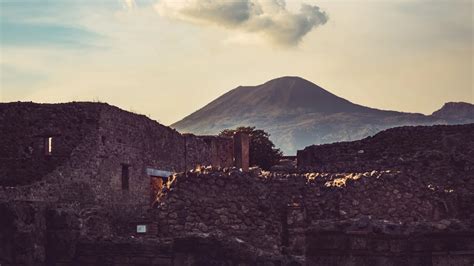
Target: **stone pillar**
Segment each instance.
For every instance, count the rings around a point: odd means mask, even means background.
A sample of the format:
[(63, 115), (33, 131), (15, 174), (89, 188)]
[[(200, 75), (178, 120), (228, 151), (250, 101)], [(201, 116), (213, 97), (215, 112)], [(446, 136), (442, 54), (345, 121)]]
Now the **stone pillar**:
[(216, 138), (212, 138), (208, 141), (210, 141), (211, 151), (211, 165), (214, 167), (221, 167), (221, 164), (219, 158), (219, 153), (217, 145), (217, 140)]
[(234, 136), (234, 164), (237, 168), (241, 168), (244, 172), (248, 172), (249, 170), (249, 152), (250, 138), (248, 134), (247, 133), (237, 132)]

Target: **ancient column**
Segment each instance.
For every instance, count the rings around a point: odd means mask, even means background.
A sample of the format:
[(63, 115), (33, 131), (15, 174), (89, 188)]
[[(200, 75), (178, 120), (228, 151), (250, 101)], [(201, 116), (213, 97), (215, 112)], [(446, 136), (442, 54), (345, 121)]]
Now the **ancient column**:
[(234, 164), (237, 168), (241, 168), (243, 172), (248, 172), (249, 170), (249, 152), (250, 138), (248, 134), (247, 133), (237, 132), (234, 136)]

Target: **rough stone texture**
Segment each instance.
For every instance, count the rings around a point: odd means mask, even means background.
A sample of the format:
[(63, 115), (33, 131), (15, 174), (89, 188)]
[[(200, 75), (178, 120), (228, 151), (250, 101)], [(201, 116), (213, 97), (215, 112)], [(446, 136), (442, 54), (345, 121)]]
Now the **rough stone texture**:
[[(99, 119), (100, 105), (89, 103), (63, 104), (53, 105), (41, 105), (29, 103), (1, 103), (0, 108), (0, 185), (9, 185), (26, 184), (40, 179), (68, 160), (76, 148), (84, 142), (88, 135), (97, 133), (97, 123)], [(53, 137), (53, 156), (45, 156), (45, 141), (46, 137)]]
[(280, 241), (279, 237), (281, 229), (280, 222), (280, 215), (269, 198), (270, 194), (269, 187), (265, 186), (264, 182), (236, 171), (232, 173), (215, 172), (210, 174), (196, 173), (189, 173), (185, 175), (178, 175), (170, 190), (162, 200), (161, 204), (155, 212), (159, 236), (168, 237), (178, 236), (183, 232), (193, 232), (200, 233), (221, 232), (233, 237), (236, 237), (259, 248), (275, 251), (279, 248)]
[[(0, 104), (0, 126), (5, 137), (0, 148), (1, 180), (0, 199), (0, 264), (5, 265), (296, 265), (320, 263), (342, 265), (424, 265), (470, 265), (473, 261), (474, 203), (472, 125), (443, 127), (413, 127), (393, 129), (362, 141), (310, 147), (299, 155), (300, 168), (267, 173), (253, 167), (248, 173), (232, 167), (232, 139), (210, 136), (182, 135), (143, 116), (135, 115), (105, 104), (79, 103), (60, 105), (42, 105), (22, 103)], [(176, 174), (167, 185), (156, 208), (150, 206), (151, 188), (147, 168), (181, 172), (186, 169), (191, 171)], [(38, 131), (42, 139), (53, 135), (53, 152), (51, 156), (20, 153), (35, 137)], [(37, 117), (30, 122), (15, 122), (23, 107)], [(34, 121), (54, 116), (58, 123), (43, 126)], [(128, 189), (123, 189), (122, 176), (123, 166), (129, 170)], [(12, 159), (29, 162), (24, 169), (14, 169), (19, 165), (10, 163)], [(144, 235), (136, 232), (137, 224), (146, 224), (149, 230)], [(34, 150), (45, 151), (43, 139)], [(40, 164), (49, 164), (48, 168), (34, 168)]]
[(462, 226), (454, 221), (444, 221), (443, 228), (438, 226), (442, 224), (413, 224), (409, 226), (385, 221), (375, 221), (365, 217), (363, 219), (334, 222), (328, 221), (321, 221), (314, 227), (306, 231), (306, 265), (432, 265), (471, 265), (474, 261), (474, 232), (463, 231)]
[(69, 208), (64, 209), (47, 203), (31, 202), (0, 202), (0, 213), (2, 217), (0, 231), (0, 265), (7, 265), (128, 265), (174, 265), (178, 266), (205, 265), (289, 265), (295, 261), (291, 257), (270, 253), (257, 249), (241, 240), (227, 237), (221, 234), (187, 234), (173, 239), (169, 238), (116, 237), (101, 239), (101, 234), (81, 236), (80, 231), (84, 228), (83, 220)]
[(15, 204), (0, 203), (0, 254), (0, 264), (5, 265), (32, 265), (45, 261), (46, 253), (45, 247), (46, 245), (46, 236), (45, 231), (46, 223), (44, 215), (44, 206), (33, 206), (25, 202), (20, 202)]
[(381, 172), (374, 171), (369, 173), (329, 174), (312, 173), (306, 174), (270, 174), (266, 175), (248, 174), (237, 171), (232, 171), (225, 173), (211, 171), (207, 173), (190, 173), (186, 176), (178, 175), (170, 190), (162, 199), (161, 204), (155, 212), (159, 236), (172, 237), (184, 232), (206, 233), (220, 231), (248, 242), (259, 248), (275, 252), (284, 245), (296, 247), (295, 252), (302, 253), (301, 235), (304, 235), (304, 228), (320, 220), (343, 220), (365, 216), (404, 224), (438, 222), (448, 219), (458, 219), (464, 224), (471, 224), (473, 219), (472, 191), (463, 189), (471, 183), (459, 184), (459, 187), (441, 188), (427, 186), (422, 180), (399, 173)]
[[(31, 103), (9, 103), (0, 105), (1, 146), (0, 151), (0, 184), (4, 186), (25, 185), (18, 190), (5, 189), (1, 195), (9, 199), (45, 200), (67, 202), (81, 201), (86, 203), (105, 202), (145, 205), (150, 203), (151, 194), (149, 178), (146, 173), (146, 168), (151, 168), (177, 172), (193, 168), (197, 165), (210, 165), (212, 161), (222, 167), (232, 166), (233, 153), (228, 147), (232, 144), (232, 139), (216, 137), (208, 137), (184, 136), (141, 115), (136, 115), (102, 103), (37, 104)], [(122, 165), (128, 166), (129, 176), (129, 189), (122, 189)], [(53, 150), (51, 155), (44, 155), (44, 139), (53, 135)], [(213, 150), (220, 154), (212, 154)]]
[(126, 266), (141, 265), (164, 265), (185, 266), (200, 265), (204, 266), (211, 265), (240, 265), (244, 266), (257, 265), (298, 265), (295, 260), (287, 256), (268, 254), (238, 241), (224, 238), (218, 236), (200, 235), (190, 235), (173, 239), (163, 239), (159, 240), (153, 239), (115, 239), (108, 241), (86, 240), (77, 243), (75, 254), (66, 260), (56, 261), (54, 265), (122, 265)]
[(249, 169), (250, 162), (249, 161), (249, 151), (250, 153), (249, 147), (250, 139), (248, 134), (240, 132), (237, 132), (235, 136), (234, 137), (234, 143), (235, 161), (235, 165), (237, 168), (241, 168), (243, 171), (247, 172)]
[(375, 170), (402, 170), (406, 172), (419, 171), (426, 175), (435, 174), (455, 175), (472, 173), (474, 165), (474, 123), (465, 125), (445, 126), (415, 126), (389, 129), (375, 135), (359, 141), (310, 146), (298, 152), (298, 167), (303, 170), (309, 170), (323, 172), (363, 172)]
[[(448, 217), (455, 217), (461, 219), (472, 219), (474, 195), (474, 128), (474, 124), (466, 125), (422, 127), (404, 127), (387, 130), (369, 138), (359, 141), (309, 147), (298, 153), (299, 170), (327, 171), (333, 173), (348, 172), (333, 180), (329, 185), (345, 185), (344, 194), (349, 196), (339, 202), (339, 211), (342, 216), (351, 217), (357, 214), (373, 215), (382, 219), (415, 221), (422, 220), (437, 220)], [(316, 181), (321, 174), (313, 174)]]
[(75, 252), (75, 243), (79, 237), (80, 223), (76, 214), (69, 208), (63, 209), (58, 206), (52, 208), (51, 204), (38, 202), (0, 202), (0, 215), (1, 219), (0, 234), (0, 265), (43, 265), (46, 261), (54, 262), (63, 257), (72, 256)]
[(233, 142), (232, 138), (228, 137), (220, 136), (198, 136), (198, 138), (203, 140), (207, 145), (211, 147), (211, 159), (210, 163), (213, 167), (222, 168), (228, 167), (234, 165), (234, 157), (230, 155), (234, 154), (233, 146)]

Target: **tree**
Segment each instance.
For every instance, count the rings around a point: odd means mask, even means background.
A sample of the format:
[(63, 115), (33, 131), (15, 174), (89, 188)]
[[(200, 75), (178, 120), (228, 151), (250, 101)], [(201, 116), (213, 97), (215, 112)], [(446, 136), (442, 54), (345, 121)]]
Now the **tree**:
[(278, 163), (282, 155), (281, 151), (275, 147), (274, 143), (269, 139), (270, 134), (263, 130), (255, 129), (255, 127), (239, 127), (236, 129), (225, 129), (218, 135), (223, 136), (234, 136), (235, 132), (240, 132), (247, 133), (250, 138), (250, 152), (249, 150), (250, 164), (252, 166), (258, 166), (266, 170), (271, 169), (269, 168)]

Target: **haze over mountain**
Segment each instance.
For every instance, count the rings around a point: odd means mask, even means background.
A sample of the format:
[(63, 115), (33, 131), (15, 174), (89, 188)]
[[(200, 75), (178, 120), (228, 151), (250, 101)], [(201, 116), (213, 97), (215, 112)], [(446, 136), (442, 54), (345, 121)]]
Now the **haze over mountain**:
[(474, 123), (474, 105), (467, 103), (447, 103), (439, 110), (430, 115), (381, 110), (358, 105), (335, 95), (327, 91), (313, 83), (299, 77), (281, 77), (257, 86), (240, 86), (226, 93), (199, 110), (172, 125), (177, 131), (198, 134), (216, 134), (224, 129), (242, 126), (254, 126), (269, 132), (274, 143), (288, 155), (296, 154), (297, 150), (313, 144), (319, 144), (360, 139), (376, 133), (387, 128), (405, 125), (458, 124)]

